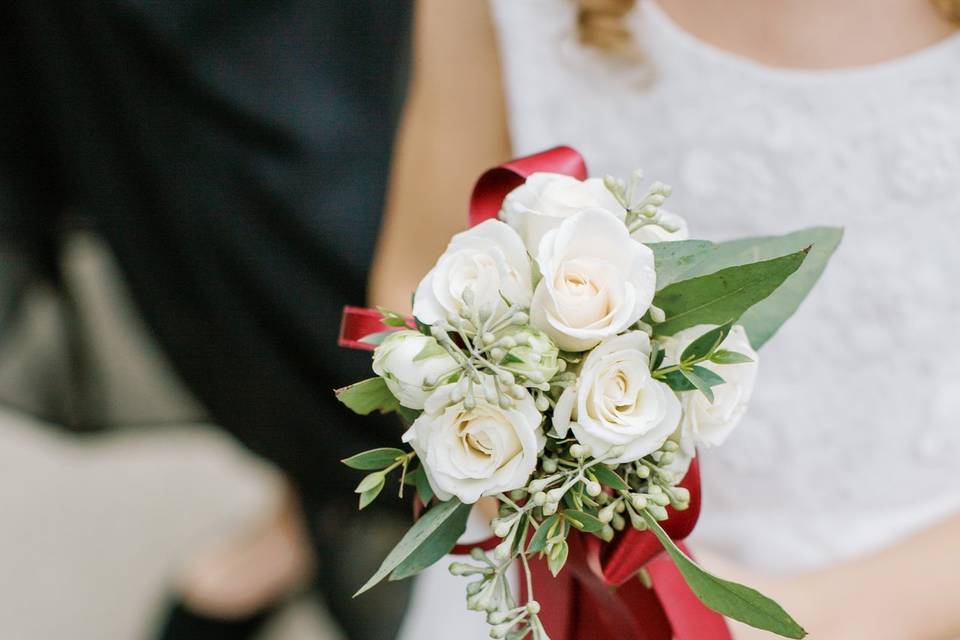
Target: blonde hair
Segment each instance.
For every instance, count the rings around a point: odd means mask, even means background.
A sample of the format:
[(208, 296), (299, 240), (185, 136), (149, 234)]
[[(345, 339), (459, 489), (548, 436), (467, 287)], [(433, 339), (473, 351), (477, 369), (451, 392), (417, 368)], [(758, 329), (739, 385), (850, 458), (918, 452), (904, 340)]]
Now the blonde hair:
[[(577, 16), (578, 35), (580, 42), (603, 52), (627, 58), (639, 58), (641, 54), (638, 44), (634, 40), (623, 18), (635, 7), (636, 0), (577, 0), (578, 7)], [(960, 22), (960, 0), (930, 0), (947, 19), (956, 22)]]

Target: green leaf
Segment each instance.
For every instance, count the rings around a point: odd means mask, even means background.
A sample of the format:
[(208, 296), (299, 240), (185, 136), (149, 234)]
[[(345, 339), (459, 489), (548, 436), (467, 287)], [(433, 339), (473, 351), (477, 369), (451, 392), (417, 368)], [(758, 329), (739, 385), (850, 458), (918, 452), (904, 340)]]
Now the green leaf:
[(654, 345), (654, 349), (651, 353), (649, 364), (649, 369), (653, 371), (660, 367), (665, 357), (665, 351), (661, 346)]
[(797, 309), (819, 278), (842, 239), (843, 229), (831, 227), (813, 227), (784, 235), (746, 238), (717, 244), (695, 257), (689, 270), (679, 276), (677, 280), (687, 279), (705, 275), (730, 267), (773, 258), (813, 246), (801, 267), (779, 288), (767, 298), (754, 306), (739, 319), (738, 323), (744, 326), (754, 348), (759, 349)]
[(435, 339), (429, 339), (426, 343), (413, 359), (414, 362), (418, 362), (429, 358), (444, 355), (448, 355), (446, 351)]
[(384, 487), (385, 483), (385, 478), (381, 475), (379, 483), (363, 492), (360, 494), (359, 503), (359, 509), (362, 510), (376, 499)]
[[(663, 381), (675, 391), (692, 391), (698, 388), (680, 371), (674, 371), (664, 376)], [(693, 367), (693, 370), (700, 380), (711, 387), (726, 383), (720, 375), (713, 371), (704, 367), (698, 365)]]
[(690, 271), (705, 254), (714, 246), (711, 242), (699, 240), (686, 240), (680, 241), (654, 243), (647, 245), (654, 252), (657, 281), (657, 290), (661, 289), (684, 278), (684, 274)]
[(411, 557), (416, 557), (417, 563), (422, 564), (428, 559), (433, 558), (425, 566), (429, 566), (448, 552), (465, 529), (467, 517), (471, 506), (453, 500), (439, 503), (429, 510), (412, 526), (384, 560), (375, 574), (355, 593), (354, 597), (367, 591), (380, 582)]
[(400, 405), (396, 409), (397, 413), (406, 424), (411, 424), (422, 414), (422, 410), (416, 410)]
[(414, 576), (435, 563), (448, 553), (455, 545), (466, 529), (466, 524), (472, 505), (461, 504), (460, 509), (437, 529), (427, 542), (419, 547), (398, 565), (390, 574), (389, 581), (396, 581)]
[(389, 466), (400, 457), (406, 455), (406, 452), (395, 448), (377, 448), (360, 453), (343, 460), (341, 462), (352, 469), (363, 470), (378, 470)]
[(570, 509), (565, 509), (562, 513), (565, 520), (569, 522), (573, 526), (579, 530), (591, 533), (600, 531), (604, 525), (599, 519), (594, 516), (584, 512)]
[(355, 493), (364, 493), (378, 487), (382, 489), (385, 479), (385, 475), (381, 472), (376, 472), (368, 475), (363, 478), (355, 490)]
[(710, 330), (694, 340), (685, 348), (680, 357), (680, 361), (685, 363), (703, 360), (715, 351), (726, 338), (730, 331), (733, 323), (728, 322), (720, 326)]
[(594, 465), (588, 469), (588, 473), (592, 473), (598, 482), (615, 490), (623, 490), (625, 491), (630, 489), (629, 485), (614, 471), (607, 465), (601, 463)]
[(411, 474), (419, 497), (421, 501), (424, 505), (429, 505), (434, 496), (432, 488), (430, 485), (424, 468), (420, 466)]
[(711, 386), (699, 373), (696, 369), (699, 369), (703, 371), (710, 371), (702, 367), (695, 367), (691, 370), (682, 369), (680, 372), (689, 382), (707, 398), (710, 403), (714, 403), (714, 395), (712, 391)]
[(550, 550), (548, 556), (548, 567), (554, 577), (556, 577), (565, 565), (569, 552), (568, 543), (564, 540), (553, 545)]
[(367, 415), (377, 409), (382, 413), (388, 413), (397, 409), (399, 403), (390, 391), (383, 379), (379, 377), (373, 377), (336, 390), (337, 399), (357, 414), (362, 415)]
[(719, 349), (710, 358), (711, 362), (721, 365), (731, 365), (748, 363), (753, 362), (752, 358), (744, 354), (737, 352), (723, 349)]
[(696, 596), (708, 607), (721, 614), (759, 629), (770, 631), (787, 638), (803, 638), (807, 635), (805, 630), (777, 603), (751, 588), (715, 577), (698, 566), (679, 549), (652, 516), (645, 511), (641, 511), (642, 516), (650, 529), (657, 537)]
[(556, 513), (543, 520), (527, 547), (527, 553), (531, 554), (541, 552), (545, 549), (547, 538), (553, 535), (551, 529), (555, 527), (559, 519), (559, 514)]
[(665, 322), (654, 325), (654, 331), (659, 335), (670, 335), (687, 328), (702, 324), (712, 324), (717, 325), (736, 320), (751, 307), (768, 296), (799, 268), (807, 254), (805, 250), (777, 258), (729, 268), (712, 274), (678, 282), (658, 292), (653, 302), (666, 313)]
[(377, 307), (377, 311), (382, 315), (382, 323), (387, 326), (396, 327), (407, 327), (406, 317), (398, 313), (386, 309), (382, 307)]
[(359, 342), (370, 344), (376, 346), (378, 346), (391, 334), (395, 332), (391, 330), (386, 330), (384, 331), (376, 332), (365, 336), (360, 339)]

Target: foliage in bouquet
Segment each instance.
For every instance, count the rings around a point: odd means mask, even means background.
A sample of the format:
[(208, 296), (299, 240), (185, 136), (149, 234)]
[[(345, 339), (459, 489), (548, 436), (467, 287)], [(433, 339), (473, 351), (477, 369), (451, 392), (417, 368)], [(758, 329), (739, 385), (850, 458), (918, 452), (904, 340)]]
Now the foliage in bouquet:
[[(840, 240), (840, 230), (828, 228), (716, 244), (689, 238), (684, 219), (661, 208), (671, 189), (656, 182), (641, 194), (639, 173), (628, 184), (612, 178), (581, 180), (558, 174), (537, 173), (505, 198), (500, 215), (457, 235), (415, 291), (412, 321), (384, 310), (385, 323), (397, 331), (373, 335), (375, 377), (337, 391), (339, 399), (358, 413), (398, 411), (410, 425), (402, 439), (411, 449), (385, 448), (362, 453), (343, 461), (350, 467), (371, 472), (357, 486), (361, 509), (374, 500), (394, 472), (402, 486), (413, 486), (427, 509), (360, 592), (383, 580), (409, 578), (446, 555), (463, 533), (471, 505), (485, 495), (497, 499), (500, 509), (490, 528), (501, 541), (490, 553), (477, 549), (449, 570), (467, 577), (467, 607), (486, 613), (493, 638), (546, 638), (530, 578), (530, 561), (544, 558), (554, 575), (563, 569), (569, 551), (568, 537), (574, 530), (609, 541), (626, 528), (653, 531), (695, 593), (708, 606), (725, 615), (791, 638), (805, 633), (777, 604), (748, 588), (716, 578), (699, 568), (670, 540), (660, 525), (673, 510), (688, 509), (691, 494), (680, 484), (698, 448), (722, 445), (747, 409), (757, 371), (757, 350), (799, 306)], [(519, 603), (505, 576), (517, 563), (525, 570), (528, 601)]]

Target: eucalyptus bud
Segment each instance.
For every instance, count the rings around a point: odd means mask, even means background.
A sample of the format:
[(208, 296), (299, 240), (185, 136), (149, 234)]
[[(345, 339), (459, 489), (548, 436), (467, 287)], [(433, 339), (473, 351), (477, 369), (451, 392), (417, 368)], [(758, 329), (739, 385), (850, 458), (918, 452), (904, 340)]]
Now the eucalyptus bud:
[(656, 504), (652, 504), (647, 507), (647, 512), (657, 520), (660, 521), (666, 520), (668, 517), (668, 513), (664, 507)]
[(542, 467), (544, 472), (549, 473), (555, 473), (557, 469), (557, 460), (554, 458), (544, 458), (542, 462)]
[(538, 411), (542, 413), (547, 411), (550, 407), (549, 398), (545, 395), (541, 393), (537, 393), (535, 397), (535, 405)]

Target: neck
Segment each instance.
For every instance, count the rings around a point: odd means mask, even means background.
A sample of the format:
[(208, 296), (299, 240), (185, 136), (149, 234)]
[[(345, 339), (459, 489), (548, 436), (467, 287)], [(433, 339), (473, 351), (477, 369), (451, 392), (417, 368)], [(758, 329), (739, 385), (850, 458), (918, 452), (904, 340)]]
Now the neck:
[(819, 69), (867, 65), (894, 59), (923, 49), (955, 33), (958, 25), (948, 21), (928, 0), (811, 0), (699, 0), (695, 3), (684, 0), (655, 0), (678, 25), (709, 44), (772, 66)]

